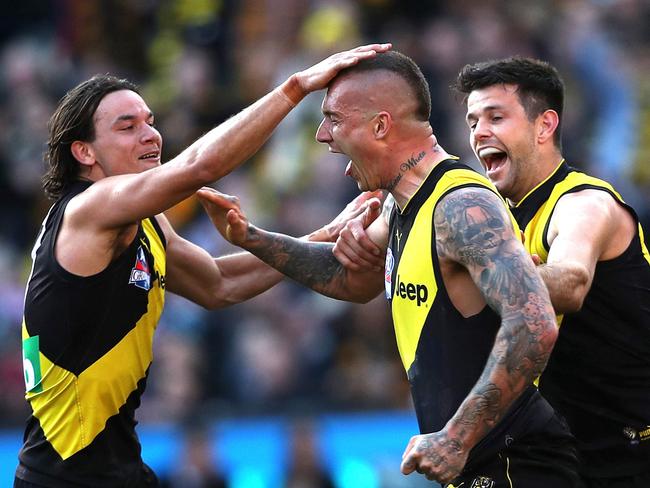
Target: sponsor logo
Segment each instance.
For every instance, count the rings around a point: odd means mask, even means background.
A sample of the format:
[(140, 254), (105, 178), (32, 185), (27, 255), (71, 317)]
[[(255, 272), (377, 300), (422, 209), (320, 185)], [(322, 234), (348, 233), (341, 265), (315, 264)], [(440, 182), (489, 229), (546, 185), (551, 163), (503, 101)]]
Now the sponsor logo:
[(470, 488), (491, 488), (494, 486), (494, 482), (492, 478), (487, 477), (483, 476), (478, 476), (473, 480), (471, 485)]
[(646, 426), (646, 429), (643, 430), (638, 432), (640, 440), (641, 441), (646, 441), (650, 439), (650, 426)]
[(134, 266), (131, 271), (129, 282), (137, 287), (147, 291), (151, 288), (151, 275), (144, 251), (141, 245), (139, 246), (136, 255), (136, 261)]
[(425, 284), (403, 283), (398, 273), (397, 277), (397, 281), (395, 285), (395, 294), (403, 299), (407, 299), (412, 301), (416, 301), (418, 308), (423, 303), (427, 302), (429, 294), (428, 289)]
[(39, 348), (39, 336), (37, 335), (23, 340), (22, 343), (23, 368), (26, 392), (40, 393), (43, 390)]
[(386, 254), (385, 269), (385, 295), (387, 300), (390, 300), (392, 297), (392, 274), (395, 262), (392, 251), (389, 247)]

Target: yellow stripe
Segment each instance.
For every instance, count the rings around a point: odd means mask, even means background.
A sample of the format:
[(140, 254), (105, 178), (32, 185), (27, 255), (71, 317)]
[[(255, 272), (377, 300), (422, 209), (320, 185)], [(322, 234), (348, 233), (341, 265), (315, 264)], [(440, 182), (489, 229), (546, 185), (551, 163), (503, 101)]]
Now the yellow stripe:
[(511, 479), (510, 477), (509, 470), (510, 462), (508, 457), (506, 457), (506, 477), (509, 483), (510, 488), (513, 488), (513, 484)]

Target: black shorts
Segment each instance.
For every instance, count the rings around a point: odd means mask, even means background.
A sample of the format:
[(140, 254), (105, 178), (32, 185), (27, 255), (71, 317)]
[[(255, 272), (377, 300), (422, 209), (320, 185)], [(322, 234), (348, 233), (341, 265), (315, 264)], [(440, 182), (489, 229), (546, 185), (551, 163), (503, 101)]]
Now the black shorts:
[(544, 432), (527, 435), (505, 447), (497, 454), (466, 471), (446, 487), (482, 488), (584, 488), (578, 474), (578, 458), (574, 439), (570, 434), (565, 421), (554, 414), (545, 427)]
[(635, 475), (615, 478), (583, 478), (585, 483), (585, 488), (646, 488), (650, 487), (650, 468), (643, 473)]
[[(52, 486), (69, 488), (71, 486), (79, 487), (84, 485), (76, 483), (73, 485), (67, 482), (62, 482), (49, 478), (45, 481), (46, 478), (41, 477), (38, 482), (26, 481), (17, 476), (19, 471), (23, 476), (28, 472), (24, 466), (19, 465), (14, 481), (13, 488), (48, 488)], [(156, 475), (150, 467), (142, 462), (142, 470), (138, 479), (128, 481), (127, 484), (119, 484), (124, 488), (157, 488), (160, 486), (159, 481)], [(88, 488), (94, 488), (94, 485), (89, 485)]]

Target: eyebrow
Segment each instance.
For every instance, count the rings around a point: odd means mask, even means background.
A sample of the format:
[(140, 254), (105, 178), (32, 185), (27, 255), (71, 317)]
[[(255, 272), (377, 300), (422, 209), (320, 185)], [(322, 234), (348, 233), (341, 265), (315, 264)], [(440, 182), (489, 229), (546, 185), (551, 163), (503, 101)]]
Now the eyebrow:
[[(124, 114), (119, 116), (115, 119), (114, 124), (123, 121), (130, 121), (134, 120), (138, 117), (137, 116), (132, 114)], [(154, 116), (153, 112), (149, 111), (146, 118), (148, 120), (152, 118), (154, 118)]]
[[(477, 112), (481, 113), (493, 111), (498, 110), (503, 110), (503, 106), (501, 105), (491, 105), (484, 107), (480, 110)], [(467, 113), (465, 119), (468, 120), (475, 119), (478, 117), (477, 116), (473, 114), (476, 112)]]

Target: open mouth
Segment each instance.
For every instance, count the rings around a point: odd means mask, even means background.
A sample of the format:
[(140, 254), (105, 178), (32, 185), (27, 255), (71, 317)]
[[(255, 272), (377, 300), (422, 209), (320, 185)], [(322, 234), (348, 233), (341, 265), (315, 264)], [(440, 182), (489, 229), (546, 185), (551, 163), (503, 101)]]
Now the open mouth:
[(159, 157), (159, 152), (157, 151), (153, 151), (144, 154), (137, 159), (142, 160), (157, 160)]
[(495, 171), (504, 164), (508, 156), (506, 152), (494, 147), (487, 147), (479, 150), (478, 153), (479, 157), (483, 163), (488, 173)]

